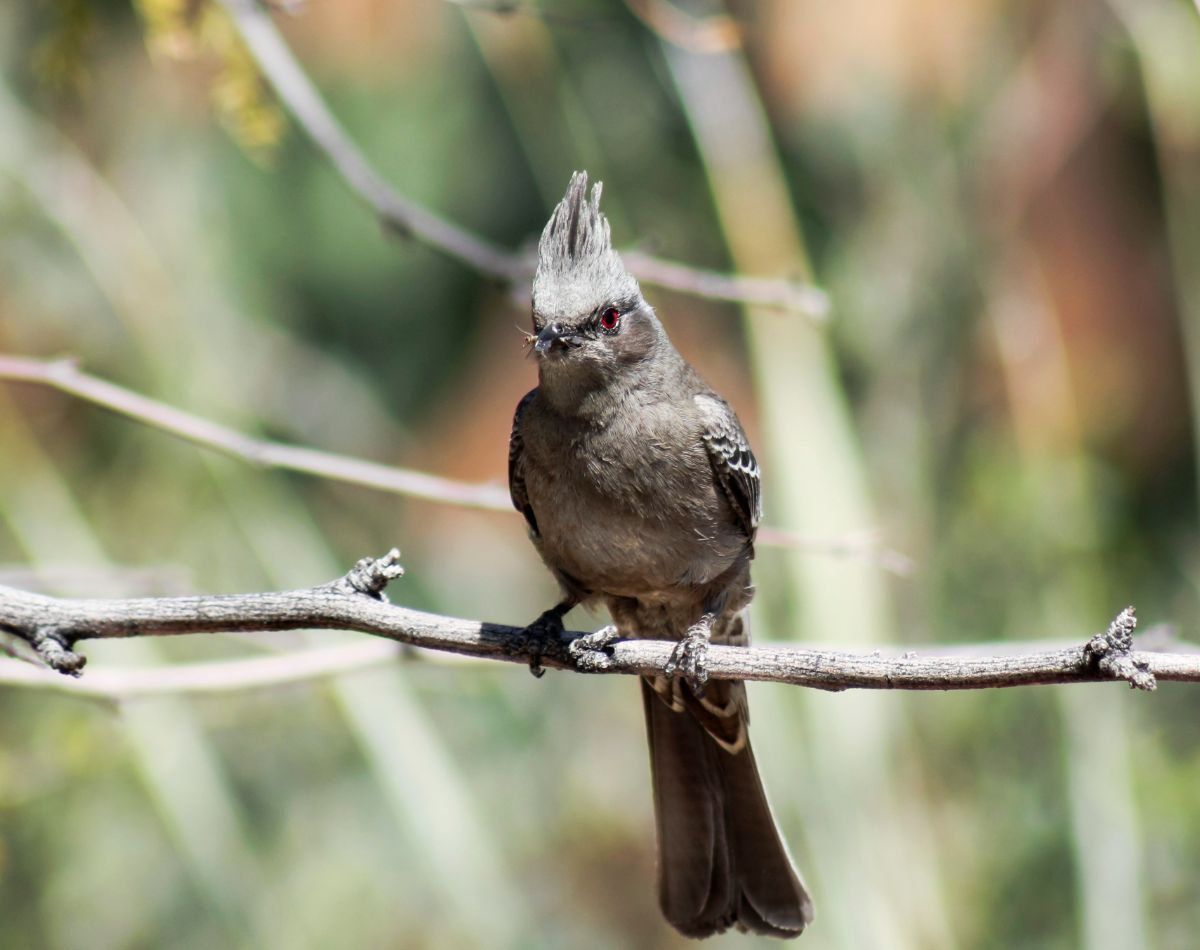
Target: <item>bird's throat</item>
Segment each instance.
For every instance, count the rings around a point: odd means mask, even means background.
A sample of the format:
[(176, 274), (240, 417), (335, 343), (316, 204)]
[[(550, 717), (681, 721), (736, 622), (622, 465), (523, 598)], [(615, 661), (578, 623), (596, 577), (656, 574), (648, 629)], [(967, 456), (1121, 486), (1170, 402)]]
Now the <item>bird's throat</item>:
[(569, 356), (565, 358), (550, 357), (539, 362), (539, 389), (542, 396), (555, 411), (565, 416), (592, 416), (604, 407), (607, 384), (601, 373), (594, 371), (588, 366), (572, 365)]

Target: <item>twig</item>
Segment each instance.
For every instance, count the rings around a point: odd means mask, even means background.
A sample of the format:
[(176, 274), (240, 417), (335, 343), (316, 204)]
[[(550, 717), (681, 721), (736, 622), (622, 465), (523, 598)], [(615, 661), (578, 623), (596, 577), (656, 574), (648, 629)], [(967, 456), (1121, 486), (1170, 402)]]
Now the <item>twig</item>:
[(1133, 653), (1133, 634), (1137, 624), (1134, 609), (1128, 606), (1114, 619), (1104, 634), (1097, 634), (1085, 645), (1084, 654), (1100, 672), (1115, 678), (1127, 680), (1135, 688), (1150, 690), (1155, 689), (1155, 678), (1145, 663), (1136, 659)]
[(724, 274), (667, 261), (637, 250), (629, 249), (621, 252), (622, 258), (632, 274), (647, 283), (688, 295), (754, 306), (770, 307), (803, 313), (818, 321), (828, 318), (830, 303), (824, 291), (804, 283), (780, 279)]
[[(0, 354), (0, 379), (47, 386), (188, 441), (261, 466), (279, 468), (445, 504), (515, 514), (507, 490), (495, 484), (472, 484), (409, 469), (394, 467), (301, 446), (292, 446), (251, 437), (235, 430), (123, 388), (80, 370), (76, 361), (69, 359), (48, 361)], [(904, 555), (879, 546), (870, 535), (829, 539), (815, 538), (766, 526), (760, 530), (759, 544), (788, 548), (829, 556), (865, 558), (896, 574), (910, 574), (913, 562)]]
[(74, 360), (47, 361), (0, 355), (0, 379), (46, 385), (185, 440), (261, 466), (285, 469), (418, 498), (472, 508), (505, 511), (513, 510), (507, 491), (495, 485), (475, 485), (412, 470), (394, 467), (305, 447), (288, 445), (255, 438), (82, 372)]
[(849, 534), (840, 538), (816, 538), (798, 532), (767, 526), (759, 528), (756, 544), (760, 546), (785, 548), (825, 556), (860, 559), (874, 564), (883, 570), (898, 576), (910, 576), (917, 568), (912, 557), (882, 545), (878, 531), (868, 530)]
[[(352, 192), (371, 209), (388, 230), (423, 242), (458, 260), (482, 274), (508, 285), (528, 280), (533, 272), (533, 256), (502, 248), (450, 222), (398, 193), (379, 175), (341, 127), (261, 5), (255, 0), (219, 0), (230, 16), (256, 62), (288, 112), (338, 172)], [(623, 255), (631, 272), (645, 282), (694, 296), (759, 305), (800, 313), (821, 321), (829, 315), (829, 300), (823, 291), (803, 283), (777, 279), (724, 275), (662, 260), (634, 251)]]
[[(572, 633), (547, 644), (518, 628), (425, 613), (390, 604), (382, 597), (382, 587), (400, 572), (396, 550), (379, 559), (363, 559), (349, 575), (330, 584), (290, 592), (198, 597), (74, 601), (0, 587), (0, 629), (32, 645), (47, 666), (78, 676), (85, 659), (73, 651), (77, 642), (88, 639), (307, 628), (335, 628), (361, 631), (427, 649), (525, 664), (536, 659), (544, 666), (586, 672), (660, 674), (671, 656), (672, 644), (660, 641), (619, 641), (599, 651), (571, 651), (570, 642), (584, 634)], [(1200, 655), (1133, 651), (1131, 638), (1133, 618), (1131, 607), (1104, 633), (1077, 647), (1013, 655), (982, 657), (904, 655), (897, 657), (786, 646), (744, 648), (714, 645), (709, 651), (707, 669), (711, 678), (772, 681), (836, 691), (852, 688), (927, 690), (957, 690), (1043, 684), (1123, 680), (1141, 689), (1154, 689), (1157, 680), (1200, 682)]]
[(325, 154), (350, 189), (376, 213), (386, 226), (403, 235), (410, 235), (463, 262), (483, 274), (507, 282), (525, 275), (524, 264), (514, 255), (446, 221), (392, 189), (370, 165), (337, 122), (267, 14), (255, 0), (219, 0), (229, 14), (249, 50), (283, 104), (318, 149)]
[(368, 640), (349, 644), (301, 650), (274, 655), (201, 663), (123, 669), (103, 668), (92, 671), (84, 678), (65, 677), (18, 660), (0, 660), (0, 685), (51, 690), (111, 702), (161, 695), (225, 693), (285, 686), (378, 667), (408, 655), (404, 647), (393, 643)]

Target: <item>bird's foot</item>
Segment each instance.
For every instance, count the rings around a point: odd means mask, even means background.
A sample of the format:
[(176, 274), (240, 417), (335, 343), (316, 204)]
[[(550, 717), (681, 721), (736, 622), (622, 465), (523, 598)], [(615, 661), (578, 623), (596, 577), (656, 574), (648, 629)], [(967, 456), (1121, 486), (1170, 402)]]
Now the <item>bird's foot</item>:
[(594, 632), (582, 635), (572, 640), (568, 646), (569, 654), (575, 662), (577, 669), (582, 672), (600, 672), (611, 668), (611, 647), (620, 637), (616, 626), (608, 625)]
[(711, 622), (703, 620), (688, 629), (686, 633), (676, 644), (668, 661), (663, 668), (664, 674), (670, 679), (680, 673), (698, 697), (702, 694), (708, 678), (707, 657), (711, 633)]
[(545, 671), (541, 664), (542, 657), (547, 654), (553, 654), (561, 649), (564, 630), (563, 616), (566, 611), (560, 604), (544, 612), (521, 632), (530, 655), (529, 666), (530, 672), (539, 679)]

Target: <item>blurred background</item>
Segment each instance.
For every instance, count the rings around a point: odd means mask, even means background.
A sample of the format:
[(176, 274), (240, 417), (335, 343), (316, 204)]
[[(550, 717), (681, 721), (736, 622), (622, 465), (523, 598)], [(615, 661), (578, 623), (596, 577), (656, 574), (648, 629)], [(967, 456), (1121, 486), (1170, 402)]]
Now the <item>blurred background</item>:
[[(272, 14), (351, 136), (398, 191), (507, 249), (529, 246), (576, 167), (601, 178), (617, 244), (715, 270), (816, 281), (831, 297), (827, 322), (644, 287), (680, 348), (741, 413), (765, 469), (766, 522), (820, 541), (852, 539), (850, 556), (762, 546), (756, 564), (755, 637), (867, 648), (1087, 638), (1128, 603), (1193, 640), (1199, 619), (1196, 461), (1200, 341), (1200, 14), (1185, 0), (706, 2), (294, 0)], [(413, 661), (281, 689), (103, 703), (36, 690), (0, 689), (0, 944), (15, 947), (683, 947), (656, 911), (649, 777), (635, 682), (551, 673), (539, 682), (518, 666)], [(535, 379), (515, 328), (529, 322), (520, 294), (421, 244), (386, 234), (274, 100), (213, 0), (41, 0), (0, 6), (0, 354), (80, 358), (91, 373), (248, 433), (476, 481), (504, 482), (510, 412)], [(806, 948), (1194, 948), (1200, 924), (1200, 690), (1179, 684), (1138, 695), (1119, 685), (942, 694), (828, 694), (752, 683), (755, 746), (781, 821), (818, 904)], [(516, 514), (471, 511), (246, 465), (41, 387), (0, 382), (0, 581), (75, 596), (245, 591), (312, 585), (396, 544), (409, 573), (390, 593), (407, 606), (522, 625), (555, 595)], [(92, 670), (252, 656), (356, 637), (300, 634), (87, 644)], [(857, 542), (868, 531), (913, 561), (901, 577)], [(568, 625), (591, 629), (604, 618), (576, 613)]]

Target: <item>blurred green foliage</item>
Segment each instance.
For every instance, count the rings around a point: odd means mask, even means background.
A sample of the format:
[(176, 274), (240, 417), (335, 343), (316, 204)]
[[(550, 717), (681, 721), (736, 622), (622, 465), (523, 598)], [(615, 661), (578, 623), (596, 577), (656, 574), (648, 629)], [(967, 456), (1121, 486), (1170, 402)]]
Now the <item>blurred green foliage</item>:
[[(797, 276), (804, 251), (835, 308), (824, 330), (737, 309), (647, 289), (676, 341), (746, 419), (765, 467), (768, 522), (822, 533), (875, 529), (918, 563), (913, 577), (885, 578), (863, 561), (759, 552), (756, 637), (856, 644), (1082, 640), (1128, 603), (1195, 640), (1198, 568), (1196, 426), (1200, 371), (1200, 16), (1185, 0), (959, 3), (784, 0), (730, 6), (744, 30), (744, 50), (705, 54), (670, 48), (622, 5), (583, 0), (504, 15), (435, 0), (311, 0), (275, 18), (353, 138), (400, 192), (509, 248), (531, 241), (574, 167), (602, 178), (617, 241), (704, 266)], [(683, 946), (656, 911), (647, 770), (634, 683), (499, 668), (415, 663), (337, 681), (219, 698), (134, 701), (117, 710), (46, 694), (0, 691), (0, 945), (19, 947), (538, 947)], [(56, 0), (0, 8), (0, 353), (81, 356), (89, 371), (246, 431), (465, 478), (503, 480), (511, 408), (534, 380), (515, 329), (528, 319), (515, 296), (417, 243), (389, 238), (282, 115), (225, 18), (209, 2)], [(1098, 687), (930, 695), (801, 695), (782, 686), (753, 689), (755, 741), (774, 801), (819, 905), (806, 947), (1194, 948), (1200, 928), (1200, 692), (1168, 684), (1151, 696)], [(534, 618), (554, 594), (515, 517), (465, 512), (239, 465), (46, 390), (0, 385), (0, 563), (78, 570), (92, 585), (57, 584), (61, 593), (232, 591), (316, 584), (397, 543), (409, 571), (392, 594), (410, 606), (516, 623)], [(687, 66), (745, 61), (768, 126), (771, 149), (753, 156), (738, 122), (701, 136)], [(94, 666), (179, 662), (298, 648), (331, 633), (89, 645)], [(838, 471), (863, 484), (853, 515), (812, 524), (792, 500), (848, 498)], [(778, 171), (787, 197), (738, 220), (727, 211)], [(744, 248), (777, 228), (804, 243), (786, 263)], [(867, 594), (879, 605), (872, 627), (811, 621), (844, 602), (846, 619)], [(766, 369), (771, 351), (783, 367), (827, 360), (829, 380)], [(825, 443), (802, 419), (812, 406), (837, 419)]]

